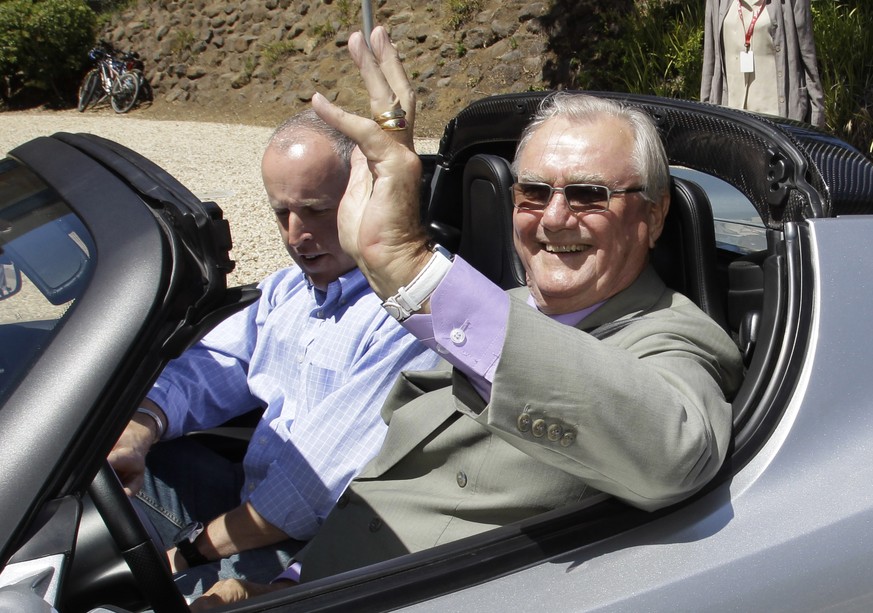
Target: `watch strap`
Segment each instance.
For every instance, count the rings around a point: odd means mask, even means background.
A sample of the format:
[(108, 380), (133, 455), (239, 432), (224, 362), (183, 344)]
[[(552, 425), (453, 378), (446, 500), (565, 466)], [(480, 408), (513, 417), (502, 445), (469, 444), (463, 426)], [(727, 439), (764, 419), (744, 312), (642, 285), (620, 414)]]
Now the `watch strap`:
[(397, 293), (383, 302), (383, 306), (397, 321), (402, 322), (420, 309), (422, 304), (428, 299), (448, 272), (452, 264), (452, 254), (446, 249), (439, 245), (434, 245), (432, 257), (424, 267), (408, 285), (400, 287)]

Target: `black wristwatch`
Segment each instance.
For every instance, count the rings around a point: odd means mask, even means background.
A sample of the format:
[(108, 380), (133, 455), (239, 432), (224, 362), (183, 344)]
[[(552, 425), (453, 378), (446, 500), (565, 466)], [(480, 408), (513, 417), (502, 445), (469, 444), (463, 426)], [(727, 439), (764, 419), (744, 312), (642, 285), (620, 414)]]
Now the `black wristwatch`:
[(195, 542), (199, 535), (203, 532), (204, 528), (203, 524), (199, 522), (192, 522), (181, 529), (174, 539), (174, 545), (181, 554), (190, 567), (206, 564), (210, 561), (195, 547)]

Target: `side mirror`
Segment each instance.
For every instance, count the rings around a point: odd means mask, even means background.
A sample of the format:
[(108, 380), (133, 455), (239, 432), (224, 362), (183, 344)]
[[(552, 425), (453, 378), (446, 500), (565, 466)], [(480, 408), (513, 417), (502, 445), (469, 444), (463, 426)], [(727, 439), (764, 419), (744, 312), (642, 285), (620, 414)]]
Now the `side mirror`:
[(0, 301), (17, 294), (21, 289), (22, 283), (21, 271), (6, 257), (0, 254)]

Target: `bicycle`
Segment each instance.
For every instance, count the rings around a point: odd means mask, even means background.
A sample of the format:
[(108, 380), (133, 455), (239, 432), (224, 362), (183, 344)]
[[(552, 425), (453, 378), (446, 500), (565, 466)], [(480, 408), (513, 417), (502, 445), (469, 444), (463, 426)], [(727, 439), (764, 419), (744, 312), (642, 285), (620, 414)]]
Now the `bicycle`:
[(95, 106), (108, 97), (113, 110), (117, 113), (126, 113), (134, 106), (146, 81), (142, 71), (142, 62), (134, 51), (120, 54), (109, 44), (102, 41), (89, 52), (89, 56), (98, 65), (87, 73), (80, 87), (77, 108), (82, 113), (90, 106)]

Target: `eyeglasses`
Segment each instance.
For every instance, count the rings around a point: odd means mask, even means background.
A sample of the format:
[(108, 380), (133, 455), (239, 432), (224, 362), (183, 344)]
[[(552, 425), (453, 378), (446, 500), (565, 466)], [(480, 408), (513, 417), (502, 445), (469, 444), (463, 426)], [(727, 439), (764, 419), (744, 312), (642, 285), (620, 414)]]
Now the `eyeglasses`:
[(513, 201), (515, 207), (522, 210), (541, 211), (545, 209), (556, 191), (563, 194), (572, 212), (601, 213), (607, 211), (611, 197), (616, 194), (638, 193), (646, 190), (645, 186), (613, 190), (603, 185), (587, 184), (569, 184), (563, 187), (555, 187), (545, 183), (533, 182), (517, 182), (512, 185)]

